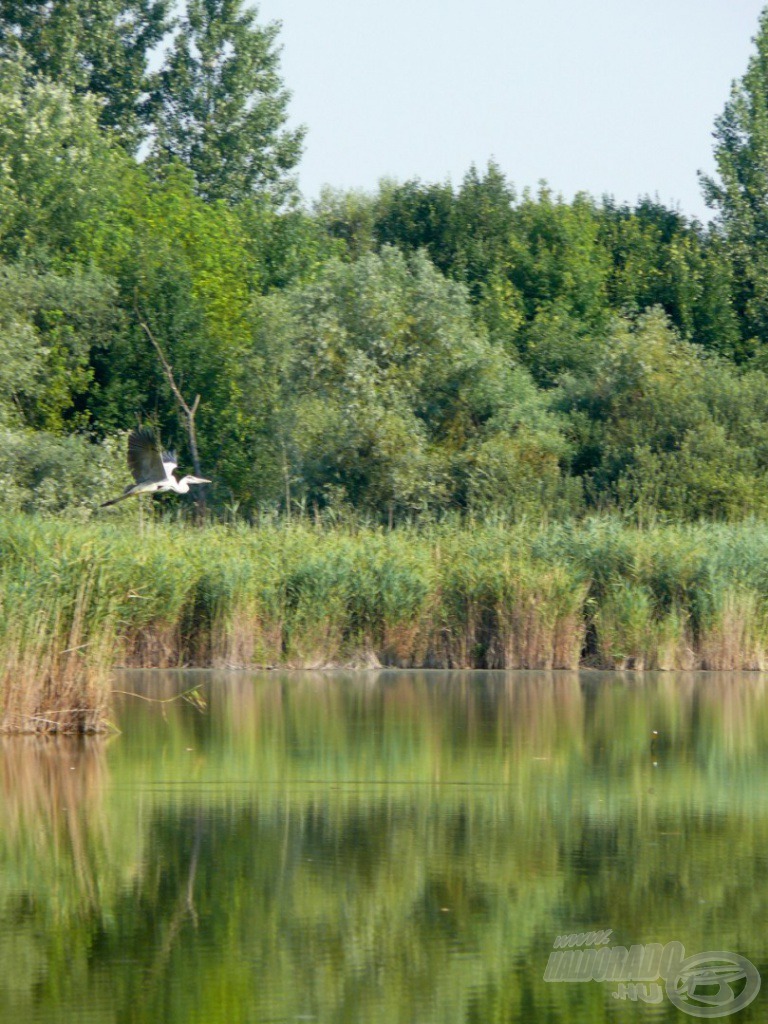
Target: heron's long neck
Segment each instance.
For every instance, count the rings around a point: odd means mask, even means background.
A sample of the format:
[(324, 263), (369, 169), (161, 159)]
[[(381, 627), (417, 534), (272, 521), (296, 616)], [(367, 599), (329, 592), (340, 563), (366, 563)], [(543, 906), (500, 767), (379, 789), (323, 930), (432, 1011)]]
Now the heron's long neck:
[(182, 479), (176, 482), (176, 488), (177, 493), (188, 493), (190, 489), (187, 477), (183, 477)]

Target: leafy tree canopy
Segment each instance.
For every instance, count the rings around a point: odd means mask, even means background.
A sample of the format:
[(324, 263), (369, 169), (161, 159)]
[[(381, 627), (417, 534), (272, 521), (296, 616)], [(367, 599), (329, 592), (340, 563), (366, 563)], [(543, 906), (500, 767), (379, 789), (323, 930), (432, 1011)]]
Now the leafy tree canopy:
[(304, 130), (285, 128), (289, 94), (283, 87), (279, 72), (278, 24), (258, 25), (255, 11), (244, 7), (242, 0), (188, 0), (186, 11), (152, 96), (156, 111), (152, 152), (155, 161), (179, 160), (192, 170), (198, 193), (206, 199), (236, 203), (258, 194), (272, 197), (279, 205), (292, 195), (295, 186), (290, 174), (299, 160)]
[(133, 149), (141, 140), (148, 114), (146, 102), (149, 88), (148, 59), (151, 51), (164, 37), (170, 26), (168, 15), (171, 4), (169, 0), (13, 0), (0, 0), (0, 51), (8, 58), (17, 44), (27, 56), (29, 72), (47, 78), (79, 95), (87, 93), (98, 99), (97, 107), (100, 124), (116, 133), (123, 143)]

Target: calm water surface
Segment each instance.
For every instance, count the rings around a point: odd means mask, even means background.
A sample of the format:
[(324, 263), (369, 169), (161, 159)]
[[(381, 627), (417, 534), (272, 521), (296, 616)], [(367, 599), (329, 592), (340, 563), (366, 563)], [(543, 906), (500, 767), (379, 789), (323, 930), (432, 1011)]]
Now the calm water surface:
[(625, 676), (603, 674), (384, 672), (317, 674), (122, 673), (116, 685), (163, 699), (199, 682), (209, 703), (205, 715), (183, 702), (159, 705), (124, 697), (117, 712), (121, 735), (82, 744), (8, 737), (0, 746), (0, 1022), (59, 1022), (427, 1024), (677, 1021), (696, 1020), (664, 999), (657, 1005), (617, 998), (618, 982), (547, 982), (543, 977), (557, 935), (613, 928), (609, 945), (682, 942), (686, 954), (727, 950), (750, 959), (765, 980), (764, 990), (732, 1020), (768, 1021), (768, 677), (753, 674)]

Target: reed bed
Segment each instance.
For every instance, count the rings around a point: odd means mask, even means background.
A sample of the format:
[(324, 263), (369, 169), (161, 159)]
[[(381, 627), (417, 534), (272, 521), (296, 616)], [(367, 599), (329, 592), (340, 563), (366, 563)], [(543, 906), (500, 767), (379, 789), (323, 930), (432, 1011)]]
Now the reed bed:
[(0, 524), (0, 730), (16, 732), (95, 732), (104, 728), (109, 704), (109, 691), (105, 683), (114, 662), (118, 621), (118, 603), (111, 578), (104, 571), (108, 562), (104, 550), (83, 538), (78, 546), (65, 534), (26, 523), (21, 526), (7, 522)]
[(609, 519), (554, 525), (446, 525), (388, 531), (369, 527), (329, 527), (313, 522), (195, 527), (150, 520), (140, 531), (105, 523), (76, 523), (22, 518), (0, 520), (0, 730), (79, 732), (104, 729), (109, 715), (111, 672), (115, 666), (172, 667), (188, 665), (219, 668), (369, 666), (524, 669), (559, 668), (750, 670), (768, 668), (768, 526), (756, 522), (739, 525), (661, 526), (640, 531)]

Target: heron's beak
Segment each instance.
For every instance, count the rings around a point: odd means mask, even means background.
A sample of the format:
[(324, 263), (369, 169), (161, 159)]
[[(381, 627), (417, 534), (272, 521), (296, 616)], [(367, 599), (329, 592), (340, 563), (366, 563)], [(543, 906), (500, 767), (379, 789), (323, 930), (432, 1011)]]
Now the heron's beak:
[(190, 475), (187, 479), (189, 483), (202, 484), (211, 483), (212, 481), (208, 479), (204, 478), (198, 478)]

